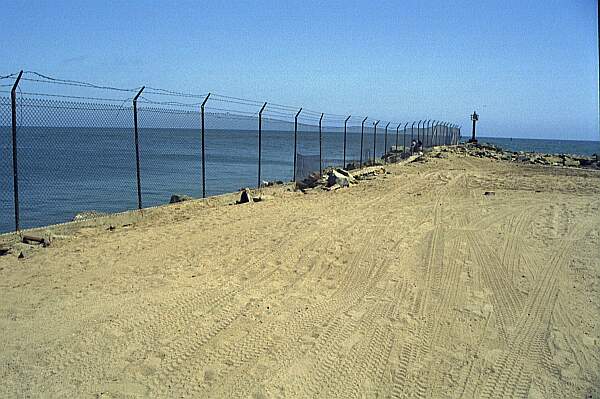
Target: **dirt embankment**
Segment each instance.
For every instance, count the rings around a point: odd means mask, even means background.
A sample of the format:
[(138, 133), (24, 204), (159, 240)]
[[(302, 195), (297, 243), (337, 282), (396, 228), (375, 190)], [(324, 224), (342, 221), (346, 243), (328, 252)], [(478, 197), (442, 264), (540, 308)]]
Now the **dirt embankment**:
[(274, 188), (267, 201), (229, 206), (231, 200), (191, 201), (156, 209), (128, 223), (90, 224), (65, 232), (48, 247), (32, 251), (23, 260), (12, 254), (0, 257), (0, 397), (243, 397), (266, 398), (322, 397), (333, 398), (368, 397), (485, 397), (582, 397), (600, 394), (600, 172), (517, 164), (446, 152), (409, 165), (385, 167), (390, 173), (336, 191), (309, 190), (306, 194)]

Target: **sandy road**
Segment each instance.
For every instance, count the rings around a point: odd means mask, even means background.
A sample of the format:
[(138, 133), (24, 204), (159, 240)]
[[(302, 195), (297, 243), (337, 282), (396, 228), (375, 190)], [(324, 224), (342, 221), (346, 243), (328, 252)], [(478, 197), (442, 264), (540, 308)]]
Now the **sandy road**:
[(583, 397), (600, 393), (600, 173), (582, 171), (521, 166), (453, 155), (448, 159), (431, 159), (425, 163), (390, 167), (391, 174), (342, 191), (302, 194), (279, 190), (271, 201), (241, 206), (210, 206), (197, 202), (155, 209), (133, 225), (107, 231), (103, 226), (80, 228), (20, 261), (11, 255), (0, 258), (0, 397), (226, 397), (281, 398), (304, 397), (344, 398), (475, 397)]

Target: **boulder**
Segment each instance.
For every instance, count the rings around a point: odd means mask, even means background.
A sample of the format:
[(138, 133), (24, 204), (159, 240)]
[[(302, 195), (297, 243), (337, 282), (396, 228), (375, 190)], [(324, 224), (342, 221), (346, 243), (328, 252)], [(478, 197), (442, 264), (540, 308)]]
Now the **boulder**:
[(181, 194), (175, 194), (171, 196), (169, 203), (174, 204), (172, 203), (177, 203), (187, 201), (194, 199), (193, 198), (189, 196)]
[(240, 200), (236, 202), (239, 204), (247, 203), (251, 203), (253, 202), (253, 198), (251, 194), (248, 190), (244, 189), (241, 193)]
[(562, 165), (563, 160), (560, 157), (556, 156), (548, 155), (543, 157), (547, 164), (555, 166)]
[(563, 164), (568, 167), (578, 167), (580, 166), (580, 162), (579, 160), (567, 157), (565, 157)]
[(341, 187), (348, 187), (352, 184), (356, 184), (356, 179), (346, 171), (342, 169), (335, 169), (330, 171), (327, 178), (327, 187), (331, 187), (337, 184)]

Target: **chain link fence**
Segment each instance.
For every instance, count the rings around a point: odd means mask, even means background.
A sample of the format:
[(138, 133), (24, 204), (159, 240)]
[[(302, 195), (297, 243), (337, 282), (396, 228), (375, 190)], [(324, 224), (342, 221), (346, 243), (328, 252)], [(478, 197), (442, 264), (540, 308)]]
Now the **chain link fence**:
[[(384, 162), (386, 155), (393, 151), (398, 155), (407, 156), (418, 147), (411, 140), (422, 142), (423, 148), (458, 142), (459, 128), (432, 124), (395, 123), (320, 113), (286, 106), (216, 95), (194, 95), (157, 89), (141, 88), (132, 102), (137, 90), (123, 90), (128, 96), (123, 99), (107, 99), (60, 94), (15, 92), (14, 102), (9, 92), (0, 91), (0, 233), (71, 221), (78, 215), (92, 216), (154, 206), (168, 203), (172, 193), (199, 198), (237, 191), (241, 188), (262, 186), (265, 182), (301, 180), (309, 175), (331, 167), (355, 168), (362, 165)], [(174, 96), (178, 101), (157, 101), (156, 96)], [(41, 80), (23, 78), (29, 83)]]

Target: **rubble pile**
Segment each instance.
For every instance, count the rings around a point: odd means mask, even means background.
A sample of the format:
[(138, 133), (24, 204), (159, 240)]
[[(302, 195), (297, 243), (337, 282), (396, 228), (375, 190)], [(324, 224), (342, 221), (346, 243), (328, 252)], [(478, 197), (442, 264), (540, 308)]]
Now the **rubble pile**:
[(566, 154), (549, 154), (526, 152), (520, 151), (516, 152), (505, 150), (496, 146), (488, 144), (466, 144), (462, 145), (437, 148), (429, 153), (429, 157), (439, 158), (443, 158), (447, 157), (447, 153), (455, 153), (480, 158), (484, 158), (514, 162), (552, 166), (577, 167), (600, 169), (600, 164), (598, 155), (587, 156)]

